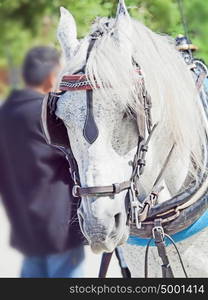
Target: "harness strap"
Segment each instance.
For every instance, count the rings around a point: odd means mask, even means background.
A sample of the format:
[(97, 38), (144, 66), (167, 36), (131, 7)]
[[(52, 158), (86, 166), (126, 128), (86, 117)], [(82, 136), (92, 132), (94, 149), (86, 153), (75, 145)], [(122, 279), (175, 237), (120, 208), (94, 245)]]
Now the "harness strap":
[[(116, 256), (118, 260), (121, 271), (122, 277), (125, 278), (131, 278), (131, 274), (129, 269), (125, 261), (123, 254), (122, 248), (120, 247), (116, 247), (115, 252)], [(101, 278), (106, 278), (107, 273), (112, 256), (114, 252), (110, 252), (112, 253), (103, 253), (100, 266), (99, 275), (98, 277)]]
[(91, 90), (87, 90), (86, 92), (87, 110), (87, 114), (83, 130), (83, 135), (87, 141), (91, 144), (98, 138), (99, 133), (98, 128), (95, 121), (93, 111), (93, 91)]
[(154, 238), (155, 244), (157, 247), (158, 253), (162, 261), (162, 266), (161, 264), (162, 272), (162, 277), (165, 278), (174, 278), (174, 275), (172, 269), (170, 265), (169, 259), (167, 254), (166, 247), (164, 239), (165, 237), (169, 239), (171, 241), (175, 248), (177, 252), (182, 268), (186, 278), (188, 278), (188, 276), (183, 263), (181, 256), (177, 247), (174, 241), (169, 235), (165, 234), (162, 225), (162, 220), (160, 219), (156, 219), (154, 223), (155, 225), (152, 231), (152, 236), (154, 237), (150, 239), (147, 245), (145, 253), (145, 257), (144, 276), (146, 278), (148, 278), (148, 256), (150, 244)]
[(143, 98), (144, 96), (144, 109), (146, 118), (145, 118), (146, 120), (146, 124), (148, 133), (150, 134), (152, 126), (152, 119), (151, 112), (152, 104), (151, 97), (147, 92), (146, 87), (145, 89), (145, 84), (143, 84), (144, 93)]
[(165, 171), (169, 162), (173, 151), (175, 146), (175, 144), (173, 144), (168, 154), (160, 171), (153, 185), (152, 191), (154, 192), (155, 189), (157, 189), (157, 187), (161, 181), (163, 177)]
[(165, 278), (172, 278), (174, 277), (170, 264), (167, 254), (166, 247), (164, 240), (164, 233), (163, 229), (161, 225), (161, 221), (160, 219), (156, 219), (154, 223), (155, 223), (155, 227), (153, 229), (153, 236), (155, 240), (155, 243), (157, 247), (158, 253), (161, 259), (163, 264), (161, 265), (162, 271), (162, 277)]
[(133, 167), (131, 178), (131, 179), (129, 180), (134, 181), (135, 185), (137, 180), (138, 181), (144, 170), (144, 166), (146, 165), (146, 161), (145, 160), (148, 149), (148, 146), (152, 136), (154, 132), (158, 125), (158, 123), (156, 123), (151, 130), (146, 141), (140, 136), (139, 136), (136, 153), (133, 160), (132, 165), (132, 169)]
[(115, 252), (116, 256), (118, 260), (122, 275), (123, 278), (131, 278), (131, 273), (125, 261), (123, 254), (122, 248), (120, 247), (116, 247)]
[[(138, 200), (135, 201), (131, 204), (134, 204), (134, 207), (132, 207), (132, 211), (134, 208), (135, 212), (135, 216), (136, 226), (139, 230), (141, 227), (141, 222), (145, 221), (148, 216), (149, 212), (153, 206), (157, 203), (159, 193), (161, 192), (164, 187), (159, 185), (162, 179), (167, 166), (172, 154), (175, 145), (173, 145), (170, 150), (160, 171), (154, 183), (150, 193), (142, 202)], [(132, 223), (134, 220), (134, 218), (132, 218)], [(139, 181), (139, 176), (138, 179)]]
[(100, 196), (108, 194), (117, 194), (125, 190), (130, 188), (131, 184), (131, 181), (125, 181), (121, 183), (116, 183), (108, 186), (104, 186), (88, 187), (80, 187), (79, 185), (75, 185), (73, 188), (72, 192), (74, 197), (79, 197), (96, 195), (100, 195)]
[(106, 276), (108, 269), (113, 253), (113, 252), (109, 253), (103, 253), (101, 261), (99, 273), (98, 277), (101, 278), (106, 278)]

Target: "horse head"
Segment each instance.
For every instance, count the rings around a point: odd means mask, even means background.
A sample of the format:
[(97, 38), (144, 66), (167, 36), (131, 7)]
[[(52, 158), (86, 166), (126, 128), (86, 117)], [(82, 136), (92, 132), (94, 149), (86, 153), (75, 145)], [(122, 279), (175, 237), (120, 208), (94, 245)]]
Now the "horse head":
[[(141, 120), (145, 118), (145, 110), (143, 105), (144, 85), (154, 100), (152, 110), (154, 124), (160, 121), (157, 131), (152, 143), (157, 145), (155, 153), (147, 152), (148, 165), (144, 173), (143, 186), (151, 186), (164, 159), (164, 155), (171, 146), (177, 142), (178, 147), (175, 147), (175, 155), (188, 148), (188, 155), (199, 153), (198, 145), (204, 137), (198, 133), (203, 131), (201, 121), (196, 121), (197, 111), (194, 96), (194, 83), (182, 60), (173, 47), (164, 37), (156, 35), (142, 24), (135, 25), (135, 21), (131, 19), (126, 8), (124, 1), (120, 0), (118, 5), (116, 17), (111, 19), (104, 18), (96, 20), (92, 27), (92, 31), (82, 40), (78, 42), (76, 24), (74, 18), (66, 9), (61, 8), (61, 16), (58, 28), (58, 36), (65, 58), (65, 67), (61, 75), (68, 75), (77, 74), (80, 81), (87, 81), (88, 89), (74, 89), (63, 94), (57, 103), (56, 115), (63, 121), (67, 129), (72, 151), (78, 165), (82, 194), (81, 204), (78, 209), (78, 216), (81, 229), (95, 253), (103, 251), (112, 252), (116, 246), (125, 242), (129, 236), (128, 221), (128, 211), (129, 207), (128, 196), (129, 182), (132, 177), (132, 166), (138, 144), (138, 138), (142, 138), (148, 129)], [(166, 179), (172, 189), (179, 188), (175, 181)], [(189, 135), (188, 128), (194, 121), (197, 127)], [(183, 109), (181, 112), (181, 103), (183, 98)]]

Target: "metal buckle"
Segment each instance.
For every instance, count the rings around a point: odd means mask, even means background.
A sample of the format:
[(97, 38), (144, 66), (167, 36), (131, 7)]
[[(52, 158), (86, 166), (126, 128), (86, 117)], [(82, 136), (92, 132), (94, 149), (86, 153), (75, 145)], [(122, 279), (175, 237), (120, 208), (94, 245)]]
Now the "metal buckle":
[(130, 192), (130, 196), (131, 212), (131, 218), (133, 223), (135, 219), (135, 221), (136, 226), (139, 230), (141, 227), (141, 222), (139, 222), (139, 214), (141, 210), (143, 207), (136, 197), (135, 194), (135, 189), (133, 181), (131, 184)]
[(135, 208), (135, 219), (136, 223), (135, 221), (137, 229), (141, 229), (141, 225), (142, 223), (143, 222), (139, 221), (139, 210), (140, 212), (139, 206), (136, 210)]
[(162, 226), (154, 226), (152, 229), (152, 235), (155, 240), (155, 231), (159, 231), (163, 239), (165, 235), (164, 230)]

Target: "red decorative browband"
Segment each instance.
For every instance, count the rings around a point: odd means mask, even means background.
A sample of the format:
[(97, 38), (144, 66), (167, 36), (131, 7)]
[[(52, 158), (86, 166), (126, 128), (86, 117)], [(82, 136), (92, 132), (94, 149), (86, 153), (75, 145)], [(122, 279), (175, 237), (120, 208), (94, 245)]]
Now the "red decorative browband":
[[(78, 74), (74, 75), (67, 75), (63, 76), (59, 89), (62, 91), (66, 91), (83, 90), (92, 90), (93, 88), (91, 83), (87, 78), (85, 74)], [(135, 69), (135, 71), (140, 75), (138, 76), (142, 76), (141, 71), (139, 68)], [(98, 84), (97, 87), (98, 88), (99, 88)]]
[(63, 76), (62, 80), (60, 84), (60, 90), (63, 91), (81, 90), (92, 90), (92, 85), (88, 79), (87, 78), (85, 74), (78, 74), (76, 75), (67, 75)]

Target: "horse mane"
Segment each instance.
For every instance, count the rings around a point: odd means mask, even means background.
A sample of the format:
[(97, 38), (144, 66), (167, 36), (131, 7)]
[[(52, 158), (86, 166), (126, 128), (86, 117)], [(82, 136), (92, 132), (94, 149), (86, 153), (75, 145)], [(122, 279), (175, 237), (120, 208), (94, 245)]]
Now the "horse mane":
[[(203, 112), (192, 74), (183, 60), (180, 54), (175, 48), (174, 41), (169, 37), (155, 33), (141, 23), (135, 20), (131, 20), (132, 28), (131, 33), (125, 32), (124, 28), (121, 30), (115, 26), (115, 21), (111, 19), (106, 30), (106, 19), (98, 19), (93, 26), (93, 33), (97, 30), (103, 33), (97, 39), (88, 59), (86, 67), (86, 74), (91, 82), (96, 93), (96, 97), (99, 97), (103, 101), (119, 101), (123, 106), (125, 110), (128, 106), (137, 111), (142, 109), (138, 98), (142, 91), (142, 79), (136, 71), (135, 64), (139, 66), (143, 75), (146, 89), (152, 98), (153, 112), (157, 112), (157, 116), (159, 123), (158, 128), (155, 134), (154, 140), (159, 146), (159, 150), (162, 157), (167, 149), (162, 146), (165, 144), (169, 145), (174, 143), (178, 146), (174, 150), (178, 152), (178, 158), (188, 154), (200, 169), (206, 170), (203, 164), (203, 146), (205, 142), (208, 128)], [(84, 57), (86, 58), (87, 45), (89, 44), (89, 36), (82, 41), (80, 49), (75, 57), (66, 66), (62, 74), (68, 72), (74, 71), (84, 64), (81, 52), (85, 53)], [(169, 143), (164, 143), (164, 134), (160, 133), (165, 130)], [(98, 90), (97, 86), (103, 87)], [(192, 170), (193, 173), (197, 171)]]

